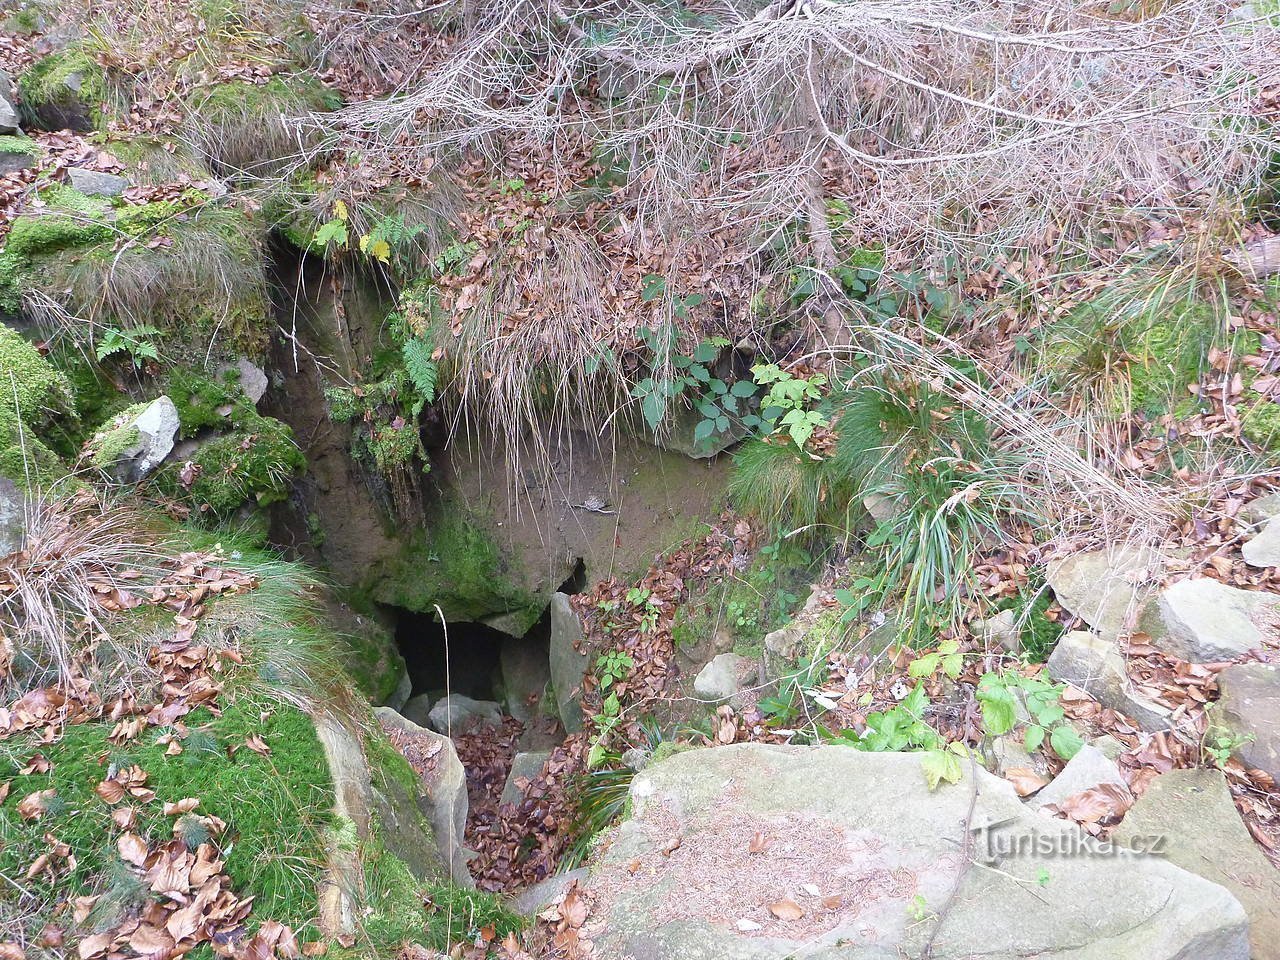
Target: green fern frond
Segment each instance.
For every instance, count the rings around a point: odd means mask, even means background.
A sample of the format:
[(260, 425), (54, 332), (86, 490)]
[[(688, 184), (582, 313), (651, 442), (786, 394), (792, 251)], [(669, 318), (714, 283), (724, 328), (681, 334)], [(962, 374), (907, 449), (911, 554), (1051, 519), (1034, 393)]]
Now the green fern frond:
[(430, 342), (420, 337), (416, 337), (405, 342), (402, 347), (402, 354), (407, 372), (412, 383), (427, 404), (435, 400), (438, 377), (438, 365), (431, 357), (434, 348)]

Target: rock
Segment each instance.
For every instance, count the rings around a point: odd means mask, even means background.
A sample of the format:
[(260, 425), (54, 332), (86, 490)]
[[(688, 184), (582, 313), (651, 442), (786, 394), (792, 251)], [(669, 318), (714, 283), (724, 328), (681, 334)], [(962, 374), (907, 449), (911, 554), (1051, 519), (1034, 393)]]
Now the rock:
[(526, 725), (534, 718), (542, 715), (542, 703), (551, 680), (548, 651), (546, 647), (536, 642), (516, 637), (510, 637), (502, 642), (499, 654), (503, 699), (508, 713)]
[(1020, 769), (1033, 771), (1048, 780), (1048, 763), (1040, 753), (1033, 755), (1026, 750), (1023, 735), (1012, 733), (993, 738), (987, 750), (990, 770), (999, 776), (1008, 778), (1011, 771)]
[(72, 167), (67, 170), (71, 188), (89, 196), (114, 197), (121, 195), (130, 184), (126, 178), (107, 173), (76, 167)]
[(1280, 517), (1280, 491), (1253, 500), (1245, 504), (1238, 513), (1240, 519), (1251, 524), (1261, 524), (1274, 517)]
[(1105, 635), (1119, 635), (1126, 632), (1131, 622), (1135, 622), (1141, 608), (1152, 591), (1145, 585), (1151, 569), (1158, 559), (1154, 551), (1143, 547), (1125, 546), (1115, 550), (1079, 553), (1047, 564), (1046, 579), (1060, 605)]
[(702, 668), (694, 679), (693, 687), (696, 695), (704, 701), (719, 701), (731, 699), (745, 686), (753, 682), (758, 672), (757, 662), (729, 651), (715, 657)]
[(164, 460), (173, 448), (180, 424), (177, 410), (170, 397), (160, 396), (144, 407), (134, 407), (115, 418), (108, 429), (95, 436), (93, 443), (96, 450), (94, 457), (95, 464), (108, 470), (121, 482), (137, 482), (153, 472)]
[(550, 603), (550, 623), (549, 668), (556, 709), (566, 732), (572, 734), (582, 730), (582, 711), (578, 698), (585, 673), (589, 666), (589, 655), (577, 650), (576, 644), (584, 637), (581, 621), (571, 605), (570, 598), (563, 593), (554, 593)]
[(583, 884), (589, 875), (589, 867), (580, 867), (573, 870), (553, 875), (523, 891), (513, 898), (508, 905), (511, 910), (525, 916), (536, 916), (548, 908), (559, 903), (574, 883)]
[(26, 524), (26, 496), (13, 480), (7, 477), (0, 476), (0, 558), (22, 549)]
[(1239, 900), (1249, 918), (1253, 960), (1280, 960), (1280, 872), (1267, 860), (1239, 817), (1222, 771), (1211, 768), (1173, 770), (1154, 779), (1112, 834), (1112, 841), (1123, 846), (1149, 850), (1153, 840), (1161, 844), (1158, 853), (1173, 864), (1226, 888)]
[(269, 379), (263, 370), (247, 358), (240, 357), (233, 363), (224, 364), (218, 371), (219, 378), (224, 377), (229, 371), (235, 371), (239, 387), (249, 401), (257, 405), (264, 395), (269, 385)]
[(501, 804), (517, 804), (523, 798), (525, 787), (522, 783), (535, 778), (541, 771), (551, 755), (551, 751), (520, 752), (514, 756), (511, 768), (500, 798)]
[(997, 646), (1016, 656), (1022, 650), (1021, 632), (1016, 615), (1013, 610), (1005, 610), (988, 619), (976, 622), (977, 634), (980, 639), (984, 640), (988, 647)]
[[(928, 790), (917, 754), (861, 752), (838, 746), (812, 748), (750, 744), (682, 752), (637, 774), (630, 789), (634, 815), (621, 825), (592, 868), (584, 892), (594, 903), (590, 936), (600, 957), (633, 957), (637, 960), (762, 960), (793, 956), (813, 960), (884, 960), (929, 954), (935, 960), (1039, 958), (1062, 960), (1247, 960), (1249, 927), (1243, 908), (1226, 889), (1160, 859), (1109, 850), (1066, 821), (1044, 817), (1019, 802), (1010, 784), (966, 763), (959, 783)], [(977, 825), (979, 857), (997, 869), (960, 866), (966, 824)], [(801, 912), (798, 920), (783, 921), (769, 908), (787, 899)], [(763, 849), (751, 843), (757, 833), (764, 837)], [(1047, 875), (1047, 893), (1036, 881)]]
[(863, 497), (862, 504), (865, 510), (876, 523), (882, 523), (894, 518), (901, 510), (898, 497), (882, 493), (872, 492)]
[(421, 793), (417, 798), (417, 805), (432, 827), (436, 847), (454, 882), (470, 887), (474, 885), (467, 866), (468, 852), (464, 846), (464, 834), (468, 810), (468, 799), (465, 768), (458, 757), (454, 745), (448, 738), (415, 724), (388, 707), (379, 707), (374, 710), (378, 720), (387, 731), (395, 731), (423, 745), (422, 753), (434, 752), (432, 768), (420, 772)]
[(428, 694), (411, 695), (398, 710), (401, 715), (411, 722), (421, 727), (427, 727), (430, 723), (430, 712), (432, 705), (432, 697)]
[(1097, 747), (1085, 744), (1053, 780), (1036, 794), (1031, 804), (1040, 810), (1050, 804), (1061, 804), (1069, 798), (1100, 785), (1109, 784), (1121, 787), (1125, 793), (1129, 791), (1116, 763), (1110, 759)]
[(1124, 658), (1115, 642), (1084, 631), (1074, 631), (1066, 634), (1058, 641), (1047, 663), (1048, 675), (1056, 681), (1071, 683), (1099, 701), (1104, 706), (1130, 717), (1145, 731), (1152, 732), (1169, 729), (1171, 722), (1171, 711), (1135, 693), (1129, 682)]
[(1215, 725), (1242, 741), (1232, 752), (1246, 767), (1262, 769), (1280, 783), (1280, 668), (1273, 664), (1249, 663), (1229, 665), (1218, 674), (1220, 697)]
[(502, 712), (498, 703), (490, 701), (478, 701), (461, 694), (453, 693), (443, 698), (432, 707), (429, 712), (430, 727), (441, 734), (459, 734), (480, 725), (489, 724), (497, 725), (502, 723)]
[(0, 68), (0, 99), (12, 102), (15, 97), (15, 90), (12, 78), (6, 71)]
[(823, 591), (814, 585), (800, 613), (790, 622), (766, 635), (763, 640), (764, 679), (773, 680), (780, 678), (793, 669), (798, 660), (807, 650), (806, 639), (813, 623), (822, 608)]
[(1175, 656), (1194, 663), (1204, 663), (1234, 659), (1263, 645), (1264, 635), (1259, 623), (1280, 601), (1280, 597), (1234, 588), (1211, 578), (1178, 581), (1162, 591), (1156, 603), (1144, 617), (1143, 625), (1158, 646)]
[(1090, 744), (1099, 750), (1110, 760), (1114, 762), (1129, 748), (1109, 733), (1089, 740)]
[(0, 151), (0, 176), (6, 176), (35, 167), (39, 161), (38, 156), (27, 152), (16, 152)]
[(0, 134), (12, 135), (21, 132), (21, 123), (19, 113), (10, 100), (4, 97), (0, 97)]
[(1273, 517), (1265, 522), (1259, 531), (1242, 545), (1242, 556), (1249, 565), (1262, 568), (1280, 566), (1280, 517)]
[(670, 429), (657, 437), (657, 443), (662, 449), (678, 453), (695, 460), (709, 459), (729, 448), (751, 434), (752, 430), (740, 422), (733, 422), (727, 431), (696, 441), (694, 437), (697, 427), (703, 416), (698, 410), (677, 405), (670, 407)]
[(394, 688), (388, 696), (384, 704), (394, 710), (399, 711), (405, 706), (412, 694), (412, 680), (407, 669), (407, 665), (397, 651), (395, 655), (399, 658), (397, 682)]

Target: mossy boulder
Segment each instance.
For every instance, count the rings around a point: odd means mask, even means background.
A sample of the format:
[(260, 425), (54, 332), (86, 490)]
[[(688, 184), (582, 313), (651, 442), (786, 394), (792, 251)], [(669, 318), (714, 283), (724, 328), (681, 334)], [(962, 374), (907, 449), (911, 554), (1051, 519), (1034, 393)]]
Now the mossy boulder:
[(56, 130), (67, 128), (82, 132), (90, 131), (103, 124), (108, 92), (106, 72), (79, 47), (72, 47), (39, 59), (18, 78), (18, 89), (22, 99), (22, 111), (28, 125), (37, 129)]
[(26, 136), (6, 134), (0, 136), (0, 176), (5, 176), (35, 166), (39, 160), (42, 152), (36, 141)]
[(75, 420), (76, 408), (71, 386), (66, 377), (46, 361), (35, 347), (11, 327), (0, 323), (0, 476), (9, 477), (20, 484), (43, 485), (64, 474), (64, 466), (45, 440), (53, 423), (60, 419)]

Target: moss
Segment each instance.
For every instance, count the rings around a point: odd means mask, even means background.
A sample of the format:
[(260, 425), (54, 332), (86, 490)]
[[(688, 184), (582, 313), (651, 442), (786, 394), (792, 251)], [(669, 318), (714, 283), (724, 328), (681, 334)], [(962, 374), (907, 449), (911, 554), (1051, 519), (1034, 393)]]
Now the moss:
[(77, 247), (110, 241), (112, 237), (111, 229), (106, 223), (69, 215), (62, 211), (35, 216), (24, 216), (16, 218), (5, 241), (5, 254), (10, 257), (26, 259)]
[(1169, 317), (1127, 333), (1125, 337), (1125, 346), (1131, 358), (1129, 371), (1133, 409), (1152, 414), (1167, 412), (1174, 403), (1186, 397), (1186, 386), (1197, 380), (1214, 335), (1211, 309), (1204, 303), (1182, 304), (1172, 310)]
[(691, 743), (669, 740), (663, 740), (654, 750), (649, 759), (650, 767), (671, 757), (697, 748)]
[(155, 476), (161, 490), (192, 507), (208, 519), (226, 519), (246, 502), (264, 506), (285, 499), (291, 488), (293, 476), (305, 466), (305, 459), (295, 443), (291, 429), (281, 421), (254, 413), (243, 420), (239, 429), (216, 437), (201, 445), (192, 458), (195, 476), (184, 481), (184, 464), (170, 463)]
[(376, 571), (370, 580), (372, 597), (379, 602), (418, 612), (431, 613), (437, 603), (450, 621), (478, 621), (497, 615), (513, 615), (515, 623), (511, 631), (518, 635), (536, 623), (544, 604), (531, 594), (514, 585), (497, 545), (458, 505), (445, 503), (437, 519), (429, 523), (426, 536), (410, 541), (395, 560)]
[(336, 92), (309, 78), (293, 78), (277, 75), (262, 83), (238, 81), (216, 84), (201, 90), (188, 102), (187, 109), (192, 121), (193, 139), (215, 169), (233, 174), (245, 172), (260, 176), (288, 164), (288, 157), (296, 155), (299, 146), (297, 136), (280, 122), (281, 118), (336, 109), (341, 105), (341, 98)]
[(125, 140), (108, 140), (102, 147), (125, 167), (125, 174), (132, 182), (147, 185), (161, 185), (173, 183), (186, 178), (197, 181), (208, 179), (210, 172), (187, 144), (179, 141), (139, 135)]
[(0, 324), (0, 370), (6, 382), (0, 386), (0, 474), (21, 482), (41, 486), (66, 472), (58, 458), (43, 441), (51, 425), (61, 418), (74, 420), (76, 415), (75, 401), (69, 381), (40, 355), (36, 348), (10, 327)]
[[(94, 794), (94, 787), (107, 776), (109, 767), (136, 763), (148, 772), (148, 785), (158, 793), (156, 802), (139, 806), (137, 833), (156, 842), (170, 837), (175, 820), (162, 814), (162, 803), (193, 796), (200, 800), (198, 814), (218, 816), (228, 824), (219, 842), (227, 874), (240, 894), (259, 893), (255, 917), (271, 917), (294, 926), (308, 939), (316, 933), (310, 925), (317, 913), (316, 892), (325, 868), (324, 830), (329, 821), (333, 795), (325, 757), (310, 719), (294, 706), (245, 695), (228, 704), (217, 718), (201, 708), (185, 719), (189, 731), (182, 753), (171, 757), (157, 740), (163, 730), (150, 729), (135, 743), (117, 746), (108, 739), (114, 724), (105, 720), (67, 727), (60, 741), (43, 745), (35, 735), (18, 735), (0, 743), (0, 779), (7, 779), (32, 753), (41, 752), (52, 762), (49, 773), (28, 775), (0, 809), (0, 874), (21, 877), (29, 863), (48, 847), (43, 835), (50, 831), (71, 847), (77, 861), (74, 871), (52, 883), (44, 877), (29, 881), (33, 888), (66, 898), (99, 891), (97, 878), (110, 877), (117, 860), (109, 807)], [(56, 789), (57, 803), (40, 821), (21, 821), (15, 806), (29, 791)], [(260, 735), (272, 749), (268, 757), (242, 747), (252, 734)]]
[(1241, 432), (1248, 439), (1259, 446), (1269, 450), (1280, 448), (1280, 404), (1266, 398), (1259, 398), (1246, 410), (1241, 418)]
[(140, 441), (140, 434), (133, 422), (149, 407), (149, 400), (129, 406), (113, 417), (96, 432), (89, 442), (87, 450), (88, 462), (100, 469), (108, 469), (120, 459), (125, 451), (135, 446)]
[(74, 46), (39, 59), (18, 78), (18, 87), (23, 103), (23, 110), (32, 119), (38, 122), (48, 118), (79, 114), (92, 115), (91, 126), (97, 125), (102, 119), (101, 107), (107, 99), (107, 80), (105, 71), (80, 48)]
[(404, 671), (404, 662), (397, 652), (394, 641), (388, 632), (370, 618), (364, 618), (364, 622), (358, 626), (342, 630), (336, 639), (344, 669), (357, 687), (373, 704), (387, 703), (399, 685)]
[(189, 439), (205, 428), (243, 427), (257, 419), (256, 409), (239, 387), (239, 371), (231, 366), (220, 377), (189, 367), (176, 367), (167, 376), (166, 392), (172, 399), (178, 412), (181, 437)]
[(0, 153), (24, 155), (34, 157), (40, 156), (41, 150), (37, 142), (29, 137), (5, 134), (0, 136)]

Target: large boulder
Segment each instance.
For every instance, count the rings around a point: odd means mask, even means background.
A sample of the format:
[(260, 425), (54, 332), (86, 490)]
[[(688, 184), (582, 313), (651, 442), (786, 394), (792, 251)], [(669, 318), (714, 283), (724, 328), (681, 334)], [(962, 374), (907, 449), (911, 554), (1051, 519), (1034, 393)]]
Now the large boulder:
[(1239, 589), (1208, 578), (1179, 581), (1162, 590), (1157, 601), (1144, 615), (1143, 626), (1161, 648), (1184, 660), (1196, 663), (1215, 662), (1234, 659), (1262, 646), (1265, 638), (1263, 626), (1267, 617), (1274, 616), (1280, 598), (1275, 595)]
[(1218, 674), (1220, 697), (1215, 723), (1237, 742), (1233, 752), (1246, 766), (1263, 770), (1280, 783), (1280, 666), (1263, 663), (1231, 664)]
[(1135, 623), (1143, 605), (1151, 592), (1148, 582), (1158, 559), (1154, 551), (1143, 547), (1126, 545), (1114, 550), (1084, 552), (1052, 561), (1047, 565), (1046, 579), (1060, 605), (1105, 635), (1120, 635)]
[[(585, 890), (596, 906), (584, 934), (594, 941), (598, 956), (656, 960), (777, 960), (781, 957), (872, 960), (930, 955), (934, 960), (1040, 958), (1083, 960), (1247, 960), (1248, 922), (1239, 901), (1226, 889), (1158, 858), (1107, 849), (1068, 822), (1045, 817), (1021, 805), (1009, 783), (966, 765), (959, 783), (928, 790), (918, 754), (862, 752), (838, 745), (814, 748), (743, 744), (680, 753), (637, 774), (630, 791), (635, 815), (621, 826), (593, 869)], [(971, 826), (977, 863), (965, 864), (966, 828)]]
[(434, 834), (434, 844), (453, 881), (469, 887), (473, 884), (467, 865), (468, 850), (463, 846), (468, 809), (466, 772), (450, 739), (417, 725), (388, 707), (377, 707), (375, 716), (396, 745), (418, 770), (421, 787), (415, 803), (429, 822)]
[(1124, 659), (1115, 641), (1084, 631), (1073, 631), (1064, 635), (1057, 643), (1047, 663), (1047, 670), (1052, 679), (1073, 684), (1093, 697), (1106, 707), (1130, 717), (1145, 731), (1152, 732), (1168, 729), (1171, 724), (1171, 711), (1137, 694), (1130, 684)]
[(567, 733), (576, 733), (582, 729), (583, 716), (579, 698), (584, 675), (589, 666), (589, 655), (577, 649), (584, 636), (582, 624), (567, 595), (557, 592), (552, 597), (550, 604), (550, 627), (549, 668), (556, 710)]
[(548, 649), (540, 643), (516, 637), (509, 637), (502, 642), (499, 653), (499, 663), (502, 681), (503, 700), (510, 715), (526, 724), (541, 715), (543, 699), (551, 682)]
[(1238, 815), (1222, 771), (1211, 768), (1173, 770), (1156, 778), (1112, 833), (1114, 843), (1158, 853), (1174, 864), (1222, 886), (1236, 896), (1249, 916), (1253, 960), (1280, 960), (1280, 871), (1265, 857)]
[(439, 700), (430, 710), (428, 714), (430, 725), (438, 733), (452, 735), (469, 731), (479, 726), (501, 724), (503, 716), (500, 705), (492, 701), (479, 701), (461, 694), (453, 693)]
[(22, 548), (24, 540), (26, 519), (26, 498), (23, 492), (14, 481), (6, 477), (0, 476), (0, 557), (4, 557)]
[(19, 133), (21, 129), (21, 121), (18, 111), (8, 99), (0, 97), (0, 134), (10, 135)]

